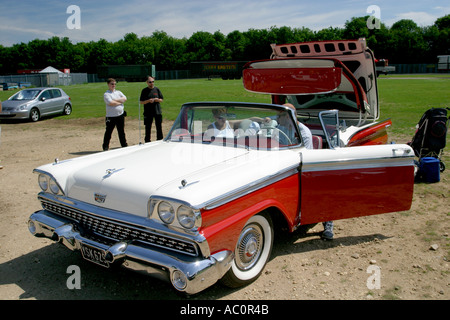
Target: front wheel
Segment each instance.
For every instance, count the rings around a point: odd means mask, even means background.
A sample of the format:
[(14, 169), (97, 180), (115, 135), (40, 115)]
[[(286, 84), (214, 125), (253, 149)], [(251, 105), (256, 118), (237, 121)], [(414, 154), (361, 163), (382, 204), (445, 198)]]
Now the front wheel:
[(222, 279), (222, 282), (226, 285), (234, 288), (246, 285), (257, 279), (263, 270), (270, 257), (274, 239), (273, 225), (270, 216), (266, 214), (259, 214), (250, 218), (240, 233), (235, 250), (235, 256), (231, 267)]
[(39, 121), (40, 117), (40, 113), (38, 109), (37, 108), (33, 108), (32, 110), (31, 108), (30, 115), (30, 119), (32, 122), (36, 122)]

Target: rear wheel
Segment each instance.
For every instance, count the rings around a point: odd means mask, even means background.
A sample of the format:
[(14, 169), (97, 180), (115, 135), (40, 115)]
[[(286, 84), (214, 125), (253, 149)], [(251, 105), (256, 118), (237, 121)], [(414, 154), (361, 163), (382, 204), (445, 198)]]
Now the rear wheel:
[(66, 104), (64, 107), (63, 111), (63, 115), (70, 115), (72, 112), (72, 108), (70, 104)]
[(270, 257), (273, 244), (273, 225), (270, 216), (266, 214), (259, 214), (250, 218), (240, 233), (235, 250), (235, 256), (230, 269), (221, 280), (226, 285), (233, 288), (246, 285), (257, 279), (263, 270)]

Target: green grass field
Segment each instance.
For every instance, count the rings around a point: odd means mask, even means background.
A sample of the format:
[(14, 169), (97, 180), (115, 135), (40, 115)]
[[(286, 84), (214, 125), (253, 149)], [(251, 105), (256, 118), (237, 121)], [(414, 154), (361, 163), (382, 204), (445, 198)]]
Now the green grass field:
[[(393, 122), (391, 132), (397, 134), (414, 135), (415, 127), (424, 111), (432, 107), (450, 107), (450, 75), (435, 74), (431, 75), (381, 76), (378, 81), (381, 115), (379, 119), (391, 118)], [(172, 80), (156, 81), (156, 85), (160, 88), (164, 96), (163, 109), (163, 115), (165, 120), (175, 120), (182, 104), (186, 102), (203, 101), (223, 101), (270, 102), (270, 96), (250, 93), (244, 90), (241, 80), (201, 79), (191, 80)], [(58, 117), (54, 119), (62, 120), (78, 118), (88, 118), (105, 117), (105, 106), (103, 100), (103, 94), (107, 89), (106, 83), (92, 83), (90, 84), (66, 86), (62, 88), (71, 96), (73, 104), (73, 113), (68, 117)], [(137, 118), (139, 114), (139, 97), (141, 90), (145, 87), (145, 83), (118, 82), (117, 88), (127, 96), (128, 100), (125, 105), (129, 116)], [(15, 92), (12, 91), (0, 91), (0, 100), (5, 100)]]
[(415, 127), (425, 111), (431, 108), (441, 108), (450, 107), (450, 76), (443, 77), (423, 75), (422, 77), (413, 77), (407, 76), (401, 77), (381, 77), (378, 81), (380, 104), (381, 118), (391, 118), (393, 123), (392, 132), (396, 134), (414, 135)]

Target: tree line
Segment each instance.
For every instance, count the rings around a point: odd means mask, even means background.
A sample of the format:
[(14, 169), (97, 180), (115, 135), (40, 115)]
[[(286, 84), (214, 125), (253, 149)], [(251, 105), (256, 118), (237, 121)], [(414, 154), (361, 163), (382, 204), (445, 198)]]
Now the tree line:
[(70, 68), (72, 72), (97, 73), (97, 65), (155, 64), (158, 70), (179, 70), (188, 69), (191, 61), (246, 61), (270, 58), (271, 52), (270, 43), (282, 44), (307, 41), (353, 39), (364, 37), (377, 58), (389, 59), (390, 63), (436, 63), (438, 55), (450, 54), (450, 14), (436, 20), (432, 26), (420, 27), (413, 20), (403, 19), (388, 27), (379, 21), (377, 27), (367, 26), (369, 16), (354, 18), (346, 22), (343, 28), (335, 28), (331, 27), (317, 31), (313, 31), (307, 28), (273, 27), (266, 29), (253, 29), (243, 32), (237, 30), (225, 35), (219, 31), (213, 33), (202, 31), (195, 32), (191, 37), (179, 39), (171, 36), (163, 31), (155, 31), (149, 36), (138, 37), (135, 33), (128, 33), (120, 40), (113, 42), (102, 39), (97, 41), (73, 43), (67, 38), (53, 37), (47, 40), (36, 39), (26, 43), (15, 44), (10, 47), (0, 46), (0, 74), (14, 74), (21, 69), (42, 69), (50, 65), (58, 69)]

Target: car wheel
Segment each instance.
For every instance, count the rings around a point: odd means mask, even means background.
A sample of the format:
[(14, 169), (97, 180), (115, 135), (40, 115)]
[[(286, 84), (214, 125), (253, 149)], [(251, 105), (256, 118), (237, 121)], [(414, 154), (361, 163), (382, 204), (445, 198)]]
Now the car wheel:
[(30, 120), (34, 122), (35, 122), (39, 121), (40, 117), (40, 113), (38, 109), (37, 108), (33, 108), (32, 110), (31, 108), (30, 115)]
[(63, 112), (64, 115), (70, 115), (72, 112), (72, 108), (70, 104), (66, 104), (64, 107)]
[(266, 214), (259, 214), (250, 218), (240, 233), (235, 250), (235, 256), (231, 267), (222, 279), (222, 283), (230, 287), (234, 288), (246, 285), (257, 279), (263, 270), (270, 257), (273, 244), (273, 236), (274, 238), (273, 225), (270, 216)]

